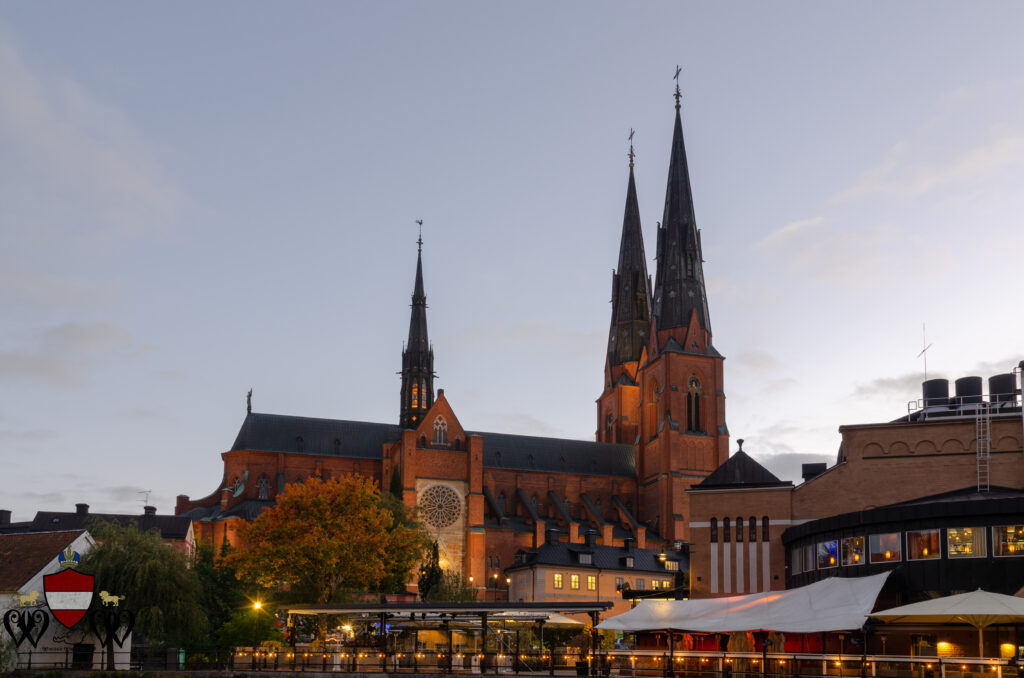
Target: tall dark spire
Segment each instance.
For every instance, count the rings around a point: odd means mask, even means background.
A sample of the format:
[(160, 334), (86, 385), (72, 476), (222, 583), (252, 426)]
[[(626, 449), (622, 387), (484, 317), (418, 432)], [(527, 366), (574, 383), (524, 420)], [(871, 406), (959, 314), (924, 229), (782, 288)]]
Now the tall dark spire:
[(422, 420), (423, 415), (432, 405), (434, 400), (433, 377), (433, 351), (428, 338), (426, 311), (427, 306), (422, 273), (422, 239), (421, 234), (417, 242), (418, 248), (417, 264), (412, 301), (408, 339), (402, 353), (400, 426), (407, 428), (415, 428)]
[(663, 219), (658, 229), (656, 258), (657, 267), (653, 307), (655, 331), (689, 326), (694, 309), (700, 328), (710, 333), (711, 329), (703, 275), (700, 236), (695, 220), (693, 202), (682, 130), (679, 101), (681, 94), (677, 85), (675, 94), (676, 111)]
[[(629, 175), (618, 263), (618, 267), (613, 273), (612, 298), (612, 312), (608, 343), (608, 366), (612, 367), (639, 360), (643, 349), (647, 342), (651, 316), (650, 289), (634, 176), (634, 154), (631, 142), (629, 157)], [(634, 136), (631, 129), (630, 140)]]

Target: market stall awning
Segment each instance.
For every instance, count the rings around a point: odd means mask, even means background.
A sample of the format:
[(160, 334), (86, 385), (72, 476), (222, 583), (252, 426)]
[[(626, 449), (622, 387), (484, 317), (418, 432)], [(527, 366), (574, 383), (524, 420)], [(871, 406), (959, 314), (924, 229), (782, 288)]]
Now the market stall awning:
[(860, 629), (866, 621), (889, 574), (885, 573), (857, 578), (830, 578), (799, 588), (722, 598), (676, 601), (645, 601), (629, 612), (606, 619), (596, 628), (631, 632), (669, 630), (714, 633), (763, 630), (790, 633), (806, 633)]

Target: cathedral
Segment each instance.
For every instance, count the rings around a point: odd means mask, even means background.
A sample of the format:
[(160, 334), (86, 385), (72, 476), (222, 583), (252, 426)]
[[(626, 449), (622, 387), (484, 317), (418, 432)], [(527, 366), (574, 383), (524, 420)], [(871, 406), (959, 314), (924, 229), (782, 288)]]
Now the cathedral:
[[(729, 458), (722, 357), (714, 347), (680, 113), (678, 86), (663, 218), (658, 226), (653, 287), (647, 268), (631, 151), (618, 263), (612, 277), (612, 307), (602, 393), (597, 398), (597, 430), (594, 442), (468, 430), (442, 390), (434, 390), (434, 353), (428, 336), (422, 241), (418, 245), (408, 337), (401, 355), (400, 407), (393, 424), (247, 412), (233, 445), (223, 455), (224, 475), (216, 491), (201, 499), (178, 496), (175, 514), (191, 517), (197, 537), (210, 543), (233, 542), (237, 521), (253, 519), (290, 484), (316, 473), (322, 477), (358, 473), (375, 479), (382, 489), (399, 492), (406, 505), (419, 507), (419, 517), (438, 541), (442, 565), (487, 588), (503, 588), (507, 599), (540, 599), (511, 589), (513, 569), (544, 566), (545, 553), (584, 569), (585, 583), (598, 586), (585, 567), (597, 567), (595, 552), (625, 574), (615, 577), (615, 588), (684, 588), (691, 513), (689, 490)], [(563, 573), (534, 577), (561, 590)], [(567, 596), (579, 588), (579, 575), (568, 573)]]

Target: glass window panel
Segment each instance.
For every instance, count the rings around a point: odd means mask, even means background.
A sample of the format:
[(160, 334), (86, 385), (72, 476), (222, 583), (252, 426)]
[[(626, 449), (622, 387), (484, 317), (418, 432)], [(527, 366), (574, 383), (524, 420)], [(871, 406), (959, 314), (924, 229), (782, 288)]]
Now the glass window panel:
[(579, 590), (580, 586), (580, 578), (578, 574), (570, 574), (570, 588), (573, 590)]
[(851, 538), (846, 538), (842, 540), (842, 565), (847, 566), (858, 565), (864, 563), (864, 537), (853, 537)]
[(553, 573), (553, 587), (556, 589), (563, 589), (563, 575), (560, 573)]
[(596, 587), (597, 579), (595, 575), (587, 575), (587, 589), (590, 591), (595, 591)]
[(981, 527), (967, 527), (963, 528), (947, 528), (947, 550), (949, 558), (985, 557), (987, 553), (985, 537), (985, 529)]
[(870, 547), (870, 561), (872, 564), (889, 562), (899, 562), (901, 559), (901, 547), (900, 533), (891, 533), (871, 535), (869, 539)]
[(999, 526), (993, 527), (993, 534), (994, 554), (997, 556), (1017, 556), (1024, 555), (1024, 525), (1009, 525), (1007, 526)]
[(636, 583), (636, 587), (639, 591), (644, 589), (645, 581), (643, 578), (637, 578)]
[(825, 569), (837, 566), (839, 561), (838, 547), (839, 543), (837, 539), (824, 542), (817, 543), (817, 569)]
[(906, 532), (907, 540), (907, 556), (908, 560), (935, 559), (941, 556), (939, 529), (932, 530), (910, 531)]

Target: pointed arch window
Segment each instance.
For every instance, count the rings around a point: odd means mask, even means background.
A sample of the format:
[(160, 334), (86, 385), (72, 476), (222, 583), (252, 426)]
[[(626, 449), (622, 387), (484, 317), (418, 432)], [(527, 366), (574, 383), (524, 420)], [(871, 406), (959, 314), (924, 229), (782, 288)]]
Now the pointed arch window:
[(711, 543), (718, 543), (718, 522), (717, 518), (711, 518), (710, 523), (710, 539)]
[(269, 479), (265, 476), (261, 476), (258, 481), (257, 485), (258, 495), (258, 499), (263, 500), (269, 499)]
[(736, 542), (739, 543), (743, 541), (743, 533), (744, 521), (742, 517), (738, 517), (736, 520), (735, 530), (736, 528)]
[(769, 516), (762, 516), (762, 540), (766, 542), (770, 541), (770, 533)]
[(433, 444), (438, 445), (448, 445), (447, 432), (447, 424), (444, 418), (439, 415), (435, 420), (433, 426)]
[(730, 542), (730, 519), (726, 517), (723, 521), (723, 541), (726, 543)]
[(701, 382), (694, 375), (689, 381), (687, 391), (687, 431), (692, 432), (703, 432), (703, 428), (701, 424), (701, 413), (702, 387)]
[(415, 380), (412, 384), (411, 393), (411, 409), (419, 409), (419, 393), (420, 395), (419, 382)]
[(233, 493), (237, 492), (241, 484), (241, 479), (236, 475), (232, 480), (231, 485), (231, 489)]
[(755, 517), (751, 516), (749, 519), (749, 523), (748, 540), (752, 542), (757, 541), (757, 521)]

